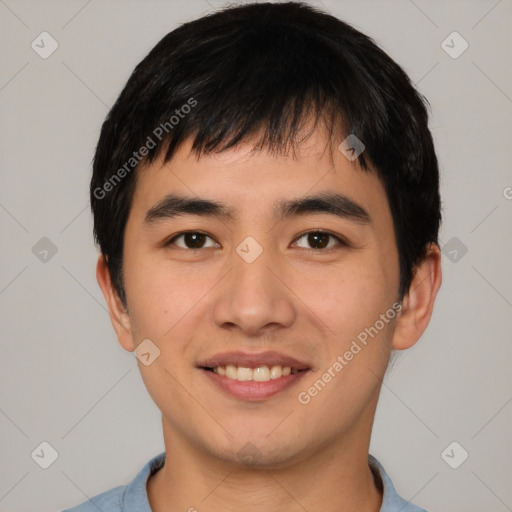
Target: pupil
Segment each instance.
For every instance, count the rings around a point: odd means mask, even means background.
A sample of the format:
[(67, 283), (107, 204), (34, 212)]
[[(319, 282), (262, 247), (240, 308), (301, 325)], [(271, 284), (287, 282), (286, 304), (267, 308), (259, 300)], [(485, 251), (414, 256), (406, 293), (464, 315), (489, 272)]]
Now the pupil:
[(185, 237), (186, 245), (191, 248), (199, 248), (203, 245), (204, 241), (204, 235), (197, 233), (189, 233), (185, 235)]
[[(320, 233), (316, 232), (318, 233), (313, 233), (309, 234), (309, 238), (308, 242), (315, 248), (323, 248), (327, 246), (328, 244), (328, 239), (329, 235), (322, 233)], [(318, 246), (320, 247), (315, 247)]]

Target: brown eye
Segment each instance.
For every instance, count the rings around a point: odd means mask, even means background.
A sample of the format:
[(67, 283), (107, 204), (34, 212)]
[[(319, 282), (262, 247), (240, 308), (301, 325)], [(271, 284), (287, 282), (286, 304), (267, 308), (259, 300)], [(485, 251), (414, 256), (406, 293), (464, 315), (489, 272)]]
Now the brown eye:
[[(299, 241), (304, 239), (310, 247), (305, 247), (306, 249), (319, 250), (335, 247), (337, 245), (346, 245), (340, 238), (330, 233), (322, 231), (311, 231), (300, 236), (297, 240)], [(331, 240), (337, 241), (337, 244), (329, 244)]]
[[(176, 245), (183, 249), (201, 249), (207, 247), (214, 247), (217, 245), (215, 243), (205, 247), (205, 243), (208, 239), (212, 240), (208, 235), (198, 232), (186, 232), (178, 235), (172, 238), (166, 245)], [(181, 240), (181, 243), (177, 243), (178, 240)]]
[(324, 233), (311, 233), (307, 235), (307, 239), (308, 243), (316, 249), (322, 249), (328, 246), (330, 235), (328, 235)]
[(188, 234), (184, 234), (184, 241), (185, 245), (189, 248), (195, 249), (196, 248), (200, 248), (204, 245), (205, 239), (205, 235), (197, 233), (186, 233)]

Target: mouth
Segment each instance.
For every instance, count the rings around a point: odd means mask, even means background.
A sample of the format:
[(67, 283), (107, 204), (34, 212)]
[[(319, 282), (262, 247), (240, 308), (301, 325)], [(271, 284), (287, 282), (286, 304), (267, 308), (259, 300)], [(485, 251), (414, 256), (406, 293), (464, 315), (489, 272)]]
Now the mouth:
[(238, 353), (221, 354), (200, 363), (198, 367), (210, 381), (231, 397), (243, 400), (253, 401), (266, 399), (288, 388), (298, 381), (306, 373), (311, 370), (310, 366), (296, 359), (273, 352), (268, 352), (257, 354)]
[(298, 369), (288, 366), (274, 365), (270, 366), (264, 365), (258, 366), (254, 368), (240, 366), (236, 366), (233, 364), (229, 364), (225, 366), (218, 366), (213, 368), (209, 367), (203, 367), (202, 369), (218, 374), (220, 376), (239, 381), (243, 381), (268, 382), (268, 381), (278, 379), (285, 376), (308, 370), (306, 368), (302, 369)]

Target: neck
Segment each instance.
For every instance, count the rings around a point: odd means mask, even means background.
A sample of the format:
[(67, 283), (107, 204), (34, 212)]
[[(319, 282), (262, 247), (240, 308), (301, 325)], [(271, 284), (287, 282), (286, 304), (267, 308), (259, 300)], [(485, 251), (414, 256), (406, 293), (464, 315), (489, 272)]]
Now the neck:
[(148, 496), (153, 512), (220, 510), (228, 512), (243, 510), (247, 512), (261, 512), (262, 508), (274, 512), (303, 512), (307, 510), (322, 510), (326, 512), (379, 512), (382, 501), (382, 496), (376, 485), (368, 463), (368, 453), (371, 428), (362, 437), (360, 429), (355, 437), (349, 435), (302, 456), (299, 460), (275, 467), (248, 467), (219, 459), (203, 452), (199, 452), (164, 424), (164, 437), (166, 449), (166, 463), (147, 483)]

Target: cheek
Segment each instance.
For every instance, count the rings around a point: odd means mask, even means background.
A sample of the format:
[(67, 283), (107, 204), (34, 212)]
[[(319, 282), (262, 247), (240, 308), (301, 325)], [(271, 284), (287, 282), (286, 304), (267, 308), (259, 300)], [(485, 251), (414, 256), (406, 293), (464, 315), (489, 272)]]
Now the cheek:
[(320, 287), (310, 287), (308, 298), (308, 305), (321, 320), (326, 327), (326, 334), (330, 342), (324, 345), (326, 358), (324, 362), (329, 368), (338, 358), (346, 353), (350, 368), (343, 371), (346, 378), (352, 379), (353, 372), (358, 373), (364, 366), (366, 373), (369, 366), (380, 373), (385, 366), (389, 354), (396, 314), (392, 307), (396, 299), (394, 292), (397, 279), (378, 258), (373, 255), (339, 268), (338, 272), (331, 272), (328, 279), (323, 279)]
[(124, 265), (125, 287), (128, 300), (128, 305), (132, 326), (132, 330), (145, 337), (152, 339), (161, 339), (165, 334), (176, 322), (180, 314), (180, 308), (186, 303), (186, 299), (183, 295), (183, 289), (179, 282), (171, 277), (161, 265), (155, 264), (145, 258), (127, 253), (125, 257)]
[(212, 288), (213, 276), (206, 272), (198, 272), (197, 267), (189, 268), (172, 266), (167, 262), (154, 258), (141, 256), (137, 258), (126, 258), (126, 274), (125, 284), (132, 327), (132, 331), (140, 337), (153, 339), (166, 350), (179, 351), (180, 347), (179, 342), (190, 338), (198, 324), (198, 318), (204, 313), (202, 309), (206, 302), (202, 300)]
[(334, 271), (312, 292), (310, 291), (308, 295), (314, 303), (313, 307), (317, 307), (332, 329), (336, 334), (353, 335), (352, 328), (366, 322), (380, 312), (379, 310), (385, 302), (386, 290), (386, 285), (384, 277), (378, 267), (362, 260), (348, 267), (340, 267), (338, 272)]

